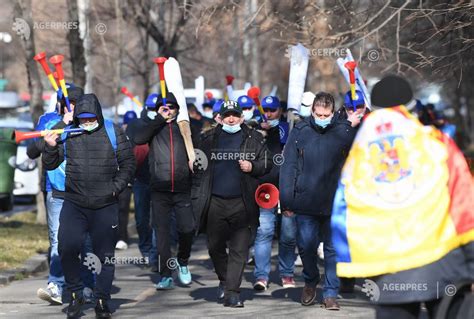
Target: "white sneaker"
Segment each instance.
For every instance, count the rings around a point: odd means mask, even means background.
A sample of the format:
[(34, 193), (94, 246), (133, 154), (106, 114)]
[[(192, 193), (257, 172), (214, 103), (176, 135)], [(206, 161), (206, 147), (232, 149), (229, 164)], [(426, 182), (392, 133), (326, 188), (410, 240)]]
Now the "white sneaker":
[(55, 284), (51, 282), (52, 283), (49, 283), (46, 289), (40, 288), (37, 292), (37, 296), (41, 299), (46, 301), (53, 305), (62, 305), (62, 289), (58, 286)]
[(297, 257), (295, 261), (295, 266), (300, 267), (304, 266), (303, 265), (300, 255), (297, 255)]
[(89, 303), (93, 303), (95, 297), (92, 289), (88, 287), (85, 287), (83, 290), (83, 295), (85, 302), (86, 303), (91, 304)]
[(322, 241), (318, 247), (317, 252), (318, 257), (322, 260), (324, 260), (324, 249), (323, 247), (324, 243), (323, 245)]
[(128, 247), (127, 243), (121, 240), (120, 239), (117, 243), (115, 248), (119, 250), (124, 250), (128, 249)]

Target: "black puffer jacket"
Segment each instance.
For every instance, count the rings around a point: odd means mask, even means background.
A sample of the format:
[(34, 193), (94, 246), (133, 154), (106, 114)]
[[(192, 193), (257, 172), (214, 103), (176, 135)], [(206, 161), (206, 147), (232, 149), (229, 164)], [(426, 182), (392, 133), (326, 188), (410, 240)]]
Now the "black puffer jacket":
[[(251, 160), (253, 170), (249, 173), (242, 173), (240, 184), (243, 199), (247, 214), (247, 219), (249, 226), (257, 226), (259, 223), (259, 209), (255, 201), (255, 192), (259, 184), (258, 178), (269, 172), (272, 167), (272, 161), (268, 150), (260, 133), (253, 129), (248, 128), (246, 125), (242, 125), (243, 140), (240, 149), (241, 153), (245, 154), (244, 158), (255, 158), (255, 160)], [(202, 153), (198, 151), (198, 157), (204, 152), (208, 161), (208, 165), (206, 169), (201, 170), (195, 169), (196, 173), (193, 180), (193, 187), (191, 195), (194, 213), (196, 220), (200, 220), (200, 232), (206, 232), (208, 212), (210, 204), (215, 160), (211, 160), (211, 153), (220, 151), (217, 148), (219, 135), (222, 133), (222, 125), (218, 126), (202, 134), (201, 142), (197, 147)]]
[(280, 132), (279, 125), (268, 130), (267, 131), (267, 135), (265, 138), (265, 142), (269, 151), (269, 156), (273, 163), (274, 164), (270, 172), (266, 174), (259, 179), (261, 183), (270, 183), (274, 185), (278, 188), (279, 184), (279, 177), (280, 165), (276, 165), (275, 163), (279, 164), (279, 156), (274, 156), (282, 153), (283, 146), (280, 140)]
[(333, 200), (341, 170), (351, 146), (356, 130), (350, 126), (350, 121), (341, 122), (335, 118), (325, 129), (315, 124), (314, 118), (310, 116), (297, 124), (291, 132), (283, 152), (284, 162), (280, 170), (280, 198), (282, 209), (305, 215), (331, 215)]
[(142, 113), (142, 117), (130, 123), (127, 128), (127, 134), (135, 144), (150, 144), (149, 161), (149, 169), (151, 177), (150, 184), (151, 189), (155, 191), (186, 192), (190, 192), (191, 188), (191, 172), (188, 165), (188, 158), (183, 138), (176, 122), (166, 123), (165, 119), (158, 113), (153, 121)]
[[(74, 110), (74, 128), (79, 126), (78, 114), (87, 112), (96, 114), (100, 126), (93, 131), (78, 135), (70, 135), (65, 142), (67, 159), (66, 170), (65, 199), (73, 202), (79, 206), (91, 209), (98, 209), (117, 202), (117, 196), (133, 179), (135, 168), (135, 162), (130, 142), (120, 128), (114, 124), (117, 146), (116, 155), (104, 126), (104, 120), (99, 102), (95, 94), (86, 94), (78, 100)], [(64, 145), (60, 144), (53, 148), (47, 144), (43, 156), (43, 164), (46, 169), (56, 169), (64, 159)]]

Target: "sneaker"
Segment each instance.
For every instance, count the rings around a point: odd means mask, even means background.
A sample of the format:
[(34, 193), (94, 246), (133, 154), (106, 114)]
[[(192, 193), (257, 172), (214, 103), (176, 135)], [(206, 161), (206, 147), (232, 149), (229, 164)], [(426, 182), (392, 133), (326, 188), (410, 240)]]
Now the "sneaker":
[(82, 305), (84, 304), (84, 300), (83, 296), (78, 296), (77, 293), (72, 293), (72, 297), (68, 307), (67, 310), (67, 318), (78, 318), (82, 311)]
[(322, 241), (318, 247), (317, 252), (318, 257), (322, 260), (324, 260), (324, 243), (323, 245)]
[(95, 297), (92, 289), (88, 287), (85, 287), (83, 290), (83, 295), (85, 302), (85, 303), (89, 304), (93, 303)]
[(112, 318), (110, 309), (109, 308), (106, 300), (102, 299), (98, 299), (97, 303), (95, 307), (96, 318)]
[(267, 280), (263, 279), (256, 279), (258, 280), (254, 283), (253, 288), (258, 291), (263, 291), (267, 290), (268, 286)]
[(295, 261), (295, 266), (300, 267), (304, 266), (303, 265), (300, 255), (298, 255)]
[(128, 245), (125, 241), (121, 240), (120, 239), (117, 243), (115, 248), (118, 250), (124, 250), (128, 249)]
[(218, 302), (222, 302), (224, 300), (225, 294), (225, 286), (223, 282), (220, 282), (217, 291), (217, 296)]
[(48, 302), (53, 305), (62, 305), (62, 290), (59, 286), (54, 283), (50, 282), (52, 283), (49, 283), (46, 289), (40, 288), (37, 292), (37, 296), (41, 299)]
[(281, 278), (283, 288), (295, 288), (296, 286), (295, 282), (293, 277), (285, 276)]
[(188, 268), (188, 266), (178, 266), (178, 277), (180, 281), (183, 285), (187, 285), (191, 284), (192, 280), (192, 277), (190, 272)]
[(169, 290), (174, 289), (174, 285), (173, 278), (169, 277), (163, 277), (159, 283), (155, 285), (156, 290)]

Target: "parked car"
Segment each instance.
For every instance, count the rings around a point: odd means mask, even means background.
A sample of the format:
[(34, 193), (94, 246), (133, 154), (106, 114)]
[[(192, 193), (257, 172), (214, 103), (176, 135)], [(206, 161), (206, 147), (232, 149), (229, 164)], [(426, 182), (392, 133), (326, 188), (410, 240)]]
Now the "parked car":
[[(2, 163), (0, 163), (0, 176), (10, 179), (10, 181), (4, 180), (4, 186), (0, 191), (0, 210), (7, 210), (11, 209), (14, 197), (25, 197), (34, 200), (40, 190), (39, 185), (39, 177), (38, 164), (37, 160), (29, 159), (26, 153), (28, 144), (33, 140), (23, 140), (16, 148), (16, 152), (10, 147), (7, 154), (7, 147), (2, 147), (5, 154), (0, 156)], [(23, 121), (16, 118), (5, 118), (0, 120), (0, 129), (4, 132), (11, 132), (12, 130), (29, 131), (33, 131), (33, 124), (28, 121)], [(13, 181), (12, 182), (10, 171), (14, 167)], [(5, 146), (10, 145), (5, 138), (3, 142)], [(9, 185), (13, 182), (12, 187)]]

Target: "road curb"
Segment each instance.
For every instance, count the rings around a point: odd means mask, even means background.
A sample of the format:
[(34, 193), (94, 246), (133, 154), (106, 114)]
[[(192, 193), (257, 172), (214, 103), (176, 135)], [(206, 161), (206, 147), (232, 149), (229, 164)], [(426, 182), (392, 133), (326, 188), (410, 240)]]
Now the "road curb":
[[(0, 271), (0, 286), (8, 285), (13, 281), (18, 279), (22, 277), (27, 277), (48, 270), (49, 266), (47, 254), (37, 254), (27, 259), (21, 267), (15, 268), (10, 270)], [(135, 222), (130, 222), (127, 227), (129, 236), (133, 236), (137, 234)]]
[(48, 261), (47, 254), (38, 254), (33, 256), (26, 260), (22, 266), (17, 268), (0, 272), (0, 285), (6, 285), (17, 279), (21, 277), (27, 277), (46, 270), (48, 269)]

